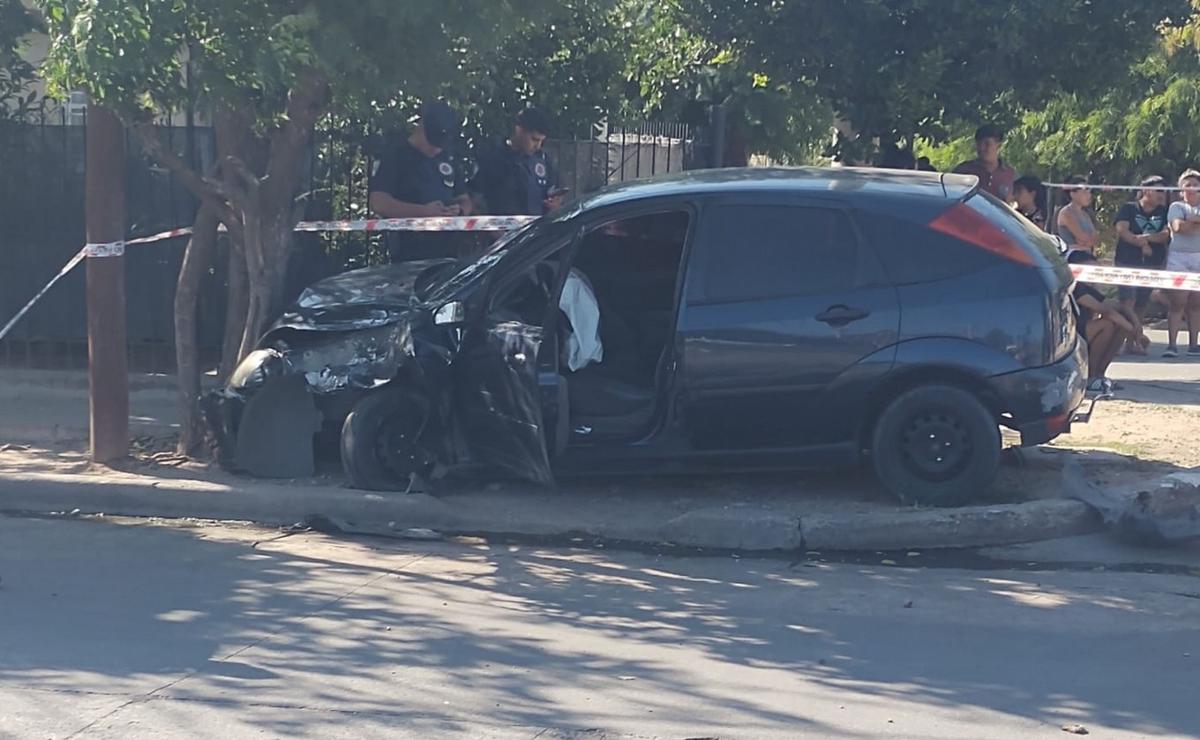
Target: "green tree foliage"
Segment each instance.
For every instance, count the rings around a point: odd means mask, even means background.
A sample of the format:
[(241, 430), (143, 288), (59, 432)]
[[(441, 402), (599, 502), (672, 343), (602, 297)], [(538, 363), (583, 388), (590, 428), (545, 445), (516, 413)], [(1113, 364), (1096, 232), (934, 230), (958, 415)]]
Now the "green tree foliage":
[(801, 3), (772, 0), (679, 0), (690, 28), (719, 47), (729, 49), (752, 68), (773, 80), (810, 85), (812, 92), (860, 131), (892, 141), (909, 141), (917, 137), (944, 142), (962, 123), (986, 119), (1013, 124), (1022, 113), (1064, 93), (1090, 99), (1102, 94), (1144, 54), (1145, 42), (1162, 22), (1186, 15), (1186, 0), (1138, 3), (1115, 0), (1010, 0), (1006, 2), (979, 2), (975, 0), (813, 0)]
[[(1021, 171), (1058, 179), (1077, 173), (1114, 184), (1131, 184), (1152, 173), (1172, 178), (1182, 169), (1200, 163), (1200, 73), (1200, 2), (1194, 2), (1190, 16), (1174, 16), (1158, 25), (1133, 50), (1141, 55), (1124, 71), (1110, 75), (1106, 85), (1089, 93), (1063, 88), (1039, 105), (1012, 114), (1012, 127), (1005, 144), (1004, 157)], [(924, 149), (936, 165), (950, 166), (971, 149), (969, 125), (963, 122), (949, 139), (939, 146), (926, 141)]]
[(806, 163), (815, 159), (828, 140), (833, 109), (816, 94), (810, 81), (802, 78), (772, 77), (766, 66), (757, 62), (745, 45), (716, 34), (693, 17), (696, 3), (691, 0), (665, 0), (655, 3), (631, 3), (624, 8), (628, 23), (635, 31), (627, 62), (627, 75), (638, 96), (628, 103), (632, 108), (697, 125), (708, 123), (712, 105), (726, 106), (734, 132), (750, 150), (785, 162)]
[(0, 0), (0, 120), (20, 120), (36, 108), (38, 95), (29, 89), (35, 77), (35, 69), (21, 54), (24, 39), (36, 28), (35, 19), (24, 7), (20, 0)]
[(529, 105), (543, 108), (552, 116), (557, 136), (587, 136), (593, 123), (618, 117), (623, 109), (625, 59), (634, 34), (616, 0), (564, 0), (545, 13), (524, 20), (498, 44), (483, 44), (465, 49), (464, 75), (446, 86), (446, 97), (458, 101), (468, 116), (468, 138), (490, 138), (509, 133), (516, 113)]
[(1165, 26), (1148, 45), (1145, 57), (1124, 75), (1114, 78), (1109, 89), (1093, 97), (1064, 93), (1053, 97), (1045, 107), (1024, 113), (1008, 147), (1012, 156), (1028, 169), (1044, 172), (1088, 174), (1110, 182), (1132, 183), (1149, 174), (1162, 174), (1172, 179), (1183, 167), (1195, 165), (1200, 155), (1200, 67), (1200, 2), (1186, 24)]

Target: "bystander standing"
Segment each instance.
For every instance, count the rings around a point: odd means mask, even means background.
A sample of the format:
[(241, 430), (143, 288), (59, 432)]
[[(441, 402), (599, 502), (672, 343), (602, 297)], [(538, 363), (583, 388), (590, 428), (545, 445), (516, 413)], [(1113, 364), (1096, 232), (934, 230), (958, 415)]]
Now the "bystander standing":
[(553, 163), (542, 148), (550, 128), (548, 118), (539, 110), (530, 107), (518, 115), (510, 138), (480, 156), (478, 171), (469, 188), (484, 212), (497, 215), (524, 215), (541, 216), (558, 206), (565, 191), (557, 187), (557, 175)]
[[(1118, 235), (1113, 264), (1123, 267), (1143, 269), (1162, 269), (1165, 265), (1167, 244), (1171, 238), (1167, 223), (1166, 195), (1162, 188), (1166, 182), (1162, 176), (1146, 177), (1140, 184), (1144, 189), (1138, 192), (1136, 199), (1122, 205), (1113, 220)], [(1153, 288), (1123, 286), (1118, 289), (1119, 300), (1134, 316), (1139, 334)], [(1147, 347), (1131, 341), (1126, 349), (1133, 354), (1146, 355)]]
[[(422, 106), (419, 122), (415, 125), (410, 135), (383, 159), (372, 180), (369, 202), (370, 209), (383, 218), (414, 218), (471, 215), (471, 201), (465, 194), (465, 183), (455, 162), (450, 144), (459, 132), (459, 117), (446, 103), (430, 100)], [(393, 232), (384, 237), (392, 263), (455, 255), (454, 235), (446, 233)]]
[[(1200, 171), (1188, 170), (1181, 175), (1178, 185), (1182, 190), (1182, 200), (1172, 203), (1168, 211), (1169, 228), (1172, 235), (1166, 269), (1181, 272), (1200, 272)], [(1168, 291), (1168, 347), (1163, 356), (1171, 358), (1178, 356), (1177, 339), (1185, 318), (1188, 324), (1189, 338), (1188, 356), (1200, 356), (1200, 292), (1188, 291)]]
[(955, 169), (955, 173), (976, 175), (979, 179), (981, 188), (1007, 203), (1012, 201), (1013, 185), (1017, 177), (1015, 170), (1001, 159), (1000, 155), (1003, 139), (1003, 133), (997, 126), (989, 124), (980, 127), (975, 133), (975, 145), (977, 158), (959, 164)]
[(1064, 190), (1063, 197), (1064, 203), (1057, 213), (1056, 220), (1059, 235), (1071, 250), (1082, 250), (1093, 254), (1100, 241), (1098, 231), (1090, 209), (1094, 195), (1087, 185), (1087, 179), (1082, 176), (1073, 176), (1067, 179), (1068, 188)]

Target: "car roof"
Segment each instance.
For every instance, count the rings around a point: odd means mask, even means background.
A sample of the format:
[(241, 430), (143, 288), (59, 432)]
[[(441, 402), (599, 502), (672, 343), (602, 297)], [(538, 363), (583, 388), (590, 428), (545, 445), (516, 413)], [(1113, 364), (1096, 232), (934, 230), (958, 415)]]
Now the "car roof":
[(649, 198), (744, 193), (805, 194), (822, 197), (853, 200), (891, 195), (907, 199), (917, 198), (943, 201), (964, 199), (978, 188), (978, 178), (974, 176), (920, 171), (856, 168), (774, 167), (770, 168), (734, 168), (699, 170), (623, 183), (608, 187), (582, 199), (578, 204), (576, 212), (628, 203)]

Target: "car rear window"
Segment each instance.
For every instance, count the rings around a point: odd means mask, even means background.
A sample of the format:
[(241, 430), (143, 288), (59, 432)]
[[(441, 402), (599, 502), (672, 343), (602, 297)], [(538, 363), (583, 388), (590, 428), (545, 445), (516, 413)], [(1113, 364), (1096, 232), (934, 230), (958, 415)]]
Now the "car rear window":
[(905, 285), (939, 281), (983, 270), (995, 264), (995, 258), (990, 254), (950, 236), (930, 229), (927, 225), (884, 214), (860, 212), (857, 217), (876, 251), (890, 280), (897, 285)]

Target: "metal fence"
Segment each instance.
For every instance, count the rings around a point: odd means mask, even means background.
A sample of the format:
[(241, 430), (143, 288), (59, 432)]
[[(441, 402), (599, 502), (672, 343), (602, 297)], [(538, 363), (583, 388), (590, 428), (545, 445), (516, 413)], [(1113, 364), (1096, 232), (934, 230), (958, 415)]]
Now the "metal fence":
[[(0, 123), (0, 315), (1, 320), (13, 315), (84, 243), (84, 203), (85, 120), (72, 121), (64, 111), (35, 123)], [(683, 125), (647, 124), (620, 128), (599, 126), (579, 138), (547, 141), (546, 149), (558, 166), (562, 183), (580, 195), (616, 182), (702, 166), (705, 154), (694, 131)], [(301, 188), (305, 218), (319, 220), (364, 218), (373, 172), (381, 155), (397, 142), (395, 136), (376, 131), (370, 123), (330, 118), (320, 126), (314, 139), (305, 186)], [(173, 367), (173, 291), (186, 240), (178, 239), (127, 250), (127, 309), (131, 364), (147, 371), (170, 371)], [(80, 269), (62, 281), (0, 344), (0, 364), (33, 367), (71, 367), (86, 364), (85, 273)], [(138, 236), (192, 223), (197, 203), (169, 172), (148, 161), (132, 135), (127, 142), (126, 192), (129, 235)], [(378, 235), (359, 233), (297, 234), (289, 278), (292, 293), (323, 276), (381, 261), (383, 253)], [(199, 331), (200, 347), (212, 355), (220, 345), (224, 316), (224, 249), (202, 286)], [(215, 159), (212, 129), (201, 126), (163, 126), (161, 135), (182, 158), (203, 169)]]

